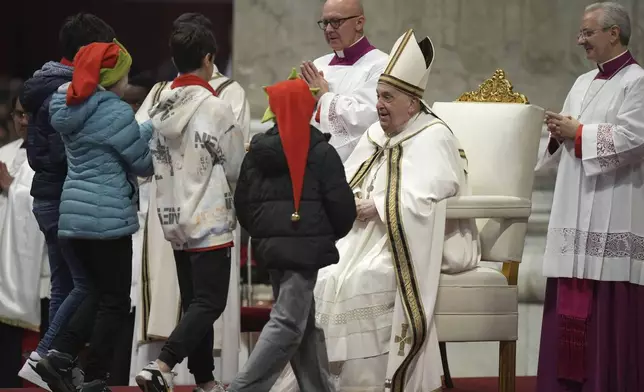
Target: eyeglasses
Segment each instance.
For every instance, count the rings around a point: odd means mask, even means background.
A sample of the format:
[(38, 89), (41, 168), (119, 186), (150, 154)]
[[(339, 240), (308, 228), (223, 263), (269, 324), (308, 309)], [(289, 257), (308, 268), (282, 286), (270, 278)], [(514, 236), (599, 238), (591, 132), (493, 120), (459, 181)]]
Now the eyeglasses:
[(610, 26), (605, 28), (590, 30), (582, 30), (578, 33), (577, 38), (578, 39), (587, 39), (591, 37), (596, 33), (602, 31), (606, 31), (610, 30), (610, 29), (615, 26)]
[(325, 30), (326, 30), (327, 26), (331, 24), (332, 28), (337, 30), (345, 21), (362, 16), (363, 15), (354, 15), (356, 16), (352, 16), (343, 18), (331, 19), (327, 20), (323, 19), (324, 20), (319, 20), (317, 23), (320, 29)]

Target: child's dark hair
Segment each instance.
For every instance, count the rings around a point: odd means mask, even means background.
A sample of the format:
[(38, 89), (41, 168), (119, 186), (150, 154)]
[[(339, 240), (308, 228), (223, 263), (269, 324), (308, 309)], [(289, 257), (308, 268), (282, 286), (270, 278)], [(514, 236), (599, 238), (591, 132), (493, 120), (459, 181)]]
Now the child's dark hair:
[(211, 20), (202, 14), (193, 12), (189, 12), (181, 15), (173, 21), (173, 29), (179, 28), (181, 24), (188, 23), (197, 24), (202, 26), (212, 31), (212, 24)]
[(75, 15), (69, 16), (62, 25), (59, 34), (59, 43), (63, 57), (72, 62), (79, 48), (94, 42), (111, 42), (117, 37), (111, 26), (95, 15), (81, 12)]
[(205, 56), (209, 54), (214, 58), (217, 50), (216, 43), (213, 33), (208, 29), (201, 25), (196, 23), (183, 23), (173, 29), (170, 38), (170, 48), (172, 57), (175, 65), (180, 73), (188, 73), (197, 70), (202, 66), (202, 61)]

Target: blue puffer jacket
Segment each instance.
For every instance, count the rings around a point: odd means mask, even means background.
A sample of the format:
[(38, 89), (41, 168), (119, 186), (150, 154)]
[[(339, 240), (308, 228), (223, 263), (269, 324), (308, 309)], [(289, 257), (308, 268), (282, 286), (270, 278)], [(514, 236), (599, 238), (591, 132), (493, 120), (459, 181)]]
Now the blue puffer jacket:
[(63, 143), (60, 136), (51, 126), (49, 120), (49, 105), (52, 94), (62, 85), (72, 80), (73, 68), (57, 62), (48, 62), (29, 79), (25, 83), (20, 99), (21, 104), (32, 117), (28, 125), (27, 154), (30, 166), (35, 171), (30, 194), (37, 199), (56, 200), (60, 199), (64, 181), (67, 173), (67, 165)]
[(149, 121), (140, 126), (135, 120), (131, 107), (110, 91), (98, 90), (82, 104), (75, 106), (66, 106), (66, 92), (69, 84), (64, 84), (53, 96), (50, 103), (50, 123), (62, 136), (67, 156), (68, 170), (61, 198), (59, 228), (59, 236), (68, 238), (101, 239), (118, 238), (135, 233), (139, 227), (137, 213), (138, 190), (135, 176), (147, 177), (153, 175), (153, 163), (148, 145), (152, 132), (152, 126)]

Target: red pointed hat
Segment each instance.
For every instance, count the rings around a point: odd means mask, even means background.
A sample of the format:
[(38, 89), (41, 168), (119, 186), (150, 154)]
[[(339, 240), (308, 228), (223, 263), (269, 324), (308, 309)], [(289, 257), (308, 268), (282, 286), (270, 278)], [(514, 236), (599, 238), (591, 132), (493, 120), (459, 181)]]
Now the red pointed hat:
[(80, 48), (73, 61), (74, 68), (72, 81), (67, 91), (67, 95), (66, 100), (68, 105), (77, 105), (83, 102), (91, 96), (99, 85), (106, 88), (115, 84), (128, 73), (133, 60), (127, 51), (117, 40), (111, 43), (91, 43)]
[(290, 219), (295, 222), (300, 219), (299, 210), (305, 172), (310, 144), (310, 120), (316, 104), (307, 84), (301, 79), (283, 81), (265, 88), (267, 94), (269, 98), (269, 105), (276, 117), (276, 122), (279, 128), (279, 134), (291, 177), (295, 210)]

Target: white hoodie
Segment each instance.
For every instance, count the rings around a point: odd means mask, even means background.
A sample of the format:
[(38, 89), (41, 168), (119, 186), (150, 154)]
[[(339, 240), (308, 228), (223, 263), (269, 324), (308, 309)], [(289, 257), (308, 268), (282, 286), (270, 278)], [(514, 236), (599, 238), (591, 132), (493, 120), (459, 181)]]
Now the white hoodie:
[(162, 92), (158, 104), (149, 111), (155, 131), (149, 145), (153, 156), (157, 190), (157, 210), (165, 236), (175, 250), (212, 248), (232, 242), (236, 219), (233, 204), (233, 191), (245, 152), (242, 132), (237, 123), (229, 104), (216, 97), (204, 87), (189, 85)]

